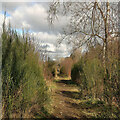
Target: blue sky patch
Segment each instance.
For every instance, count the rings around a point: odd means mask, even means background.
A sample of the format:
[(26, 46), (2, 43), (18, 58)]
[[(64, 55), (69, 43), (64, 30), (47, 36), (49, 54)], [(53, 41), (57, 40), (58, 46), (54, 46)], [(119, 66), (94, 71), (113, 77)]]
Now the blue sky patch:
[[(6, 17), (7, 17), (11, 16), (7, 11), (6, 13)], [(5, 11), (1, 11), (3, 12), (0, 12), (0, 14), (3, 14), (3, 16)]]

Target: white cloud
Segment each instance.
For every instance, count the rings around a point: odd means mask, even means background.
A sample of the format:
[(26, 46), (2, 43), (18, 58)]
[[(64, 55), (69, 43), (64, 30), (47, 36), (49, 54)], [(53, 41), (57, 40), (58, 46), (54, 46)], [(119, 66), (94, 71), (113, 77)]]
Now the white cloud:
[(4, 18), (3, 14), (0, 14), (0, 36), (2, 32), (2, 27)]
[(56, 32), (60, 32), (62, 31), (62, 27), (66, 24), (67, 24), (67, 18), (65, 17), (57, 16), (59, 17), (59, 21), (55, 21), (54, 26), (54, 31), (52, 28), (51, 30), (47, 20), (48, 15), (47, 11), (47, 7), (44, 6), (44, 5), (36, 3), (36, 4), (29, 5), (29, 4), (22, 5), (18, 7), (13, 11), (11, 12), (12, 11), (8, 12), (10, 11), (7, 12), (10, 13), (11, 16), (7, 18), (10, 19), (12, 26), (18, 28), (23, 28), (21, 27), (28, 29), (30, 29), (36, 32), (44, 31), (45, 32), (50, 32), (52, 31), (58, 33)]
[(61, 53), (67, 51), (67, 47), (66, 44), (62, 44), (58, 47), (56, 47), (57, 45), (57, 40), (59, 36), (59, 33), (58, 35), (54, 34), (50, 34), (45, 32), (37, 32), (39, 33), (34, 32), (30, 34), (32, 35), (30, 36), (34, 37), (35, 40), (34, 41), (35, 44), (44, 45), (50, 46), (46, 49), (49, 51), (54, 51), (55, 53), (55, 51), (59, 53)]
[(70, 52), (67, 45), (64, 43), (60, 44), (58, 48), (57, 43), (56, 39), (57, 40), (59, 36), (59, 35), (54, 34), (50, 34), (42, 32), (37, 33), (33, 32), (34, 33), (31, 33), (32, 38), (34, 35), (35, 40), (34, 43), (39, 46), (41, 46), (37, 49), (41, 49), (41, 48), (42, 46), (42, 49), (42, 50), (46, 50), (47, 53), (46, 54), (54, 59), (54, 58), (59, 57), (65, 57), (69, 55), (70, 53), (68, 52)]
[(60, 34), (56, 35), (57, 34), (52, 34), (45, 32), (37, 32), (39, 33), (35, 32), (32, 32), (31, 35), (32, 36), (35, 38), (35, 42), (42, 43), (49, 43), (56, 44), (57, 43), (58, 35)]
[(55, 48), (54, 44), (47, 43), (47, 45), (50, 47), (47, 47), (47, 51), (55, 52), (56, 50), (56, 46)]
[[(68, 53), (67, 47), (65, 43), (61, 44), (60, 47), (56, 47), (57, 43), (57, 40), (61, 33), (62, 29), (67, 23), (68, 18), (62, 16), (58, 16), (59, 21), (55, 21), (53, 28), (51, 30), (51, 26), (48, 25), (47, 17), (48, 17), (47, 11), (47, 7), (48, 9), (49, 7), (47, 2), (44, 6), (43, 3), (33, 3), (29, 4), (23, 3), (17, 4), (19, 3), (14, 4), (14, 5), (10, 3), (11, 4), (7, 4), (8, 8), (7, 11), (10, 16), (7, 16), (6, 21), (7, 25), (10, 20), (10, 22), (13, 28), (21, 29), (24, 28), (31, 31), (31, 36), (34, 36), (35, 40), (35, 43), (38, 48), (42, 45), (48, 52), (49, 56), (50, 56), (53, 58), (57, 57), (56, 56), (60, 57), (64, 57), (68, 56), (69, 52)], [(1, 13), (0, 17), (3, 16)], [(0, 21), (0, 27), (1, 25), (2, 21), (1, 23)], [(11, 7), (14, 6), (13, 8)], [(10, 5), (12, 6), (9, 6)]]

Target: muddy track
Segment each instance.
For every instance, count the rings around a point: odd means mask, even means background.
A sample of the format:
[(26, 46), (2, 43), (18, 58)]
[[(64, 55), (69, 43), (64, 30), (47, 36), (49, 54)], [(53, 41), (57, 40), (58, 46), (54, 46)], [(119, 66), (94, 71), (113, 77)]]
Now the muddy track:
[(70, 80), (60, 80), (56, 82), (55, 83), (56, 87), (52, 94), (53, 100), (53, 112), (54, 110), (53, 115), (57, 118), (61, 118), (66, 119), (71, 118), (69, 119), (74, 118), (84, 118), (83, 113), (82, 115), (82, 111), (75, 103), (75, 99), (76, 101), (79, 97), (79, 88), (77, 86), (70, 84)]

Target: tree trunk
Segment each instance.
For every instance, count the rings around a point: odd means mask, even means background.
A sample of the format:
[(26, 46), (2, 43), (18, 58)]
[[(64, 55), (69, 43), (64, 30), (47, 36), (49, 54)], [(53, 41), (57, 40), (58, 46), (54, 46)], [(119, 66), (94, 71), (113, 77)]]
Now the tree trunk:
[[(118, 39), (118, 66), (120, 66), (120, 33), (119, 32)], [(120, 84), (119, 79), (120, 81), (120, 67), (118, 69), (118, 82), (117, 87), (120, 94), (120, 87), (119, 89)], [(120, 23), (120, 14), (119, 16), (120, 12), (120, 2), (118, 2), (118, 15), (119, 19), (118, 23)], [(119, 107), (120, 109), (120, 98), (118, 94), (117, 99)], [(120, 32), (120, 25), (118, 29), (119, 29)]]
[(111, 102), (110, 97), (112, 97), (107, 94), (110, 92), (108, 86), (109, 83), (110, 85), (109, 80), (108, 65), (108, 41), (109, 35), (108, 37), (109, 33), (109, 12), (110, 14), (109, 2), (106, 3), (106, 7), (107, 11), (106, 9), (107, 14), (106, 12), (105, 26), (105, 38), (103, 46), (103, 58), (104, 72), (104, 96), (106, 101), (107, 99), (107, 103), (108, 101), (110, 105), (111, 104), (110, 102), (110, 100)]

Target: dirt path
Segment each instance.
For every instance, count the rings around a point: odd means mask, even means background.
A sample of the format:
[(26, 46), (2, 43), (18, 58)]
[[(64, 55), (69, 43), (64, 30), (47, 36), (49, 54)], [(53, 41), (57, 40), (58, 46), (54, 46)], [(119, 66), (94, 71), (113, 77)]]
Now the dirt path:
[(53, 103), (53, 112), (54, 110), (53, 115), (57, 118), (62, 118), (66, 119), (71, 118), (83, 118), (84, 116), (83, 117), (81, 109), (75, 104), (75, 101), (77, 101), (79, 97), (79, 88), (76, 86), (72, 84), (71, 85), (71, 80), (59, 80), (55, 82), (54, 81), (55, 86), (56, 86), (53, 92), (52, 91)]

